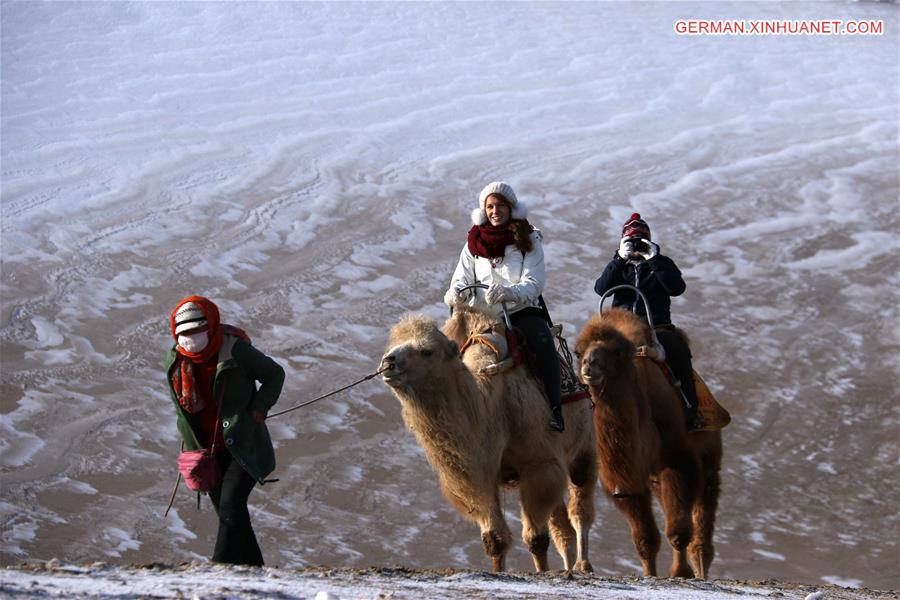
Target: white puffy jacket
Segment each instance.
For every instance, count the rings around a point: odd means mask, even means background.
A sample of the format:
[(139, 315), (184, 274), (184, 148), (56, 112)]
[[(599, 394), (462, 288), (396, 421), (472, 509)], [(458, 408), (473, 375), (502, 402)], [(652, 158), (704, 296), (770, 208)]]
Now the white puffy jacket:
[[(467, 243), (463, 248), (458, 263), (451, 280), (450, 289), (455, 290), (467, 285), (482, 283), (489, 286), (494, 282), (511, 289), (516, 297), (515, 301), (506, 303), (510, 314), (531, 306), (539, 307), (538, 297), (542, 294), (545, 283), (545, 274), (544, 255), (541, 243), (542, 235), (537, 228), (530, 235), (533, 247), (531, 251), (524, 255), (515, 245), (511, 244), (506, 247), (504, 257), (496, 266), (492, 266), (489, 259), (475, 256), (469, 251)], [(502, 313), (501, 305), (488, 305), (485, 300), (485, 289), (477, 289), (467, 302), (470, 305), (485, 309), (498, 316)]]

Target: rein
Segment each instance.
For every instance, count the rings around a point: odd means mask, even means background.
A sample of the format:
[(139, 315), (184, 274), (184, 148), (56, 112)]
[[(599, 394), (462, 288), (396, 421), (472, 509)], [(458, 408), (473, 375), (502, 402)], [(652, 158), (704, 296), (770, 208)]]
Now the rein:
[(502, 360), (502, 353), (499, 347), (488, 338), (487, 333), (492, 330), (489, 329), (479, 333), (474, 333), (468, 337), (465, 343), (460, 348), (458, 353), (461, 357), (468, 348), (475, 344), (480, 344), (488, 346), (497, 356), (497, 360)]
[(386, 371), (393, 369), (393, 366), (387, 366), (352, 383), (313, 399), (279, 412), (268, 415), (267, 419), (273, 418), (312, 404), (318, 401), (331, 396), (367, 381), (377, 376)]

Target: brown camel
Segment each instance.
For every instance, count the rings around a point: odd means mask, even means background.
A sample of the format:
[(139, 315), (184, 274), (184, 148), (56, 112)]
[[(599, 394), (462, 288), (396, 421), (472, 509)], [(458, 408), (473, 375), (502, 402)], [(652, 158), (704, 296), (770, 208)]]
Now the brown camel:
[[(549, 525), (553, 533), (553, 540), (568, 569), (592, 571), (588, 556), (588, 531), (593, 518), (596, 459), (593, 427), (588, 424), (589, 404), (586, 400), (566, 406), (567, 431), (562, 435), (548, 429), (549, 406), (537, 381), (521, 366), (494, 375), (489, 367), (499, 361), (495, 349), (502, 351), (502, 335), (486, 343), (472, 343), (460, 357), (458, 342), (452, 341), (428, 317), (414, 316), (402, 319), (390, 332), (389, 348), (382, 360), (382, 368), (391, 367), (382, 377), (401, 403), (403, 420), (416, 437), (437, 474), (441, 490), (453, 507), (465, 518), (480, 525), (483, 544), (495, 571), (503, 571), (512, 536), (501, 511), (500, 495), (503, 487), (519, 487), (523, 539), (538, 571), (548, 570)], [(490, 318), (483, 315), (480, 322), (472, 310), (459, 307), (443, 329), (461, 335), (471, 327), (484, 327)], [(568, 478), (571, 496), (567, 509), (563, 500)]]
[(582, 381), (588, 385), (595, 403), (594, 422), (596, 428), (600, 480), (609, 498), (628, 520), (645, 576), (655, 576), (660, 537), (651, 507), (651, 492), (657, 497), (665, 517), (665, 534), (674, 552), (669, 576), (706, 578), (714, 555), (712, 539), (718, 501), (722, 447), (720, 431), (686, 432), (680, 396), (654, 360), (638, 355), (637, 349), (650, 345), (650, 328), (632, 313), (619, 309), (610, 309), (591, 318), (580, 333), (575, 349)]

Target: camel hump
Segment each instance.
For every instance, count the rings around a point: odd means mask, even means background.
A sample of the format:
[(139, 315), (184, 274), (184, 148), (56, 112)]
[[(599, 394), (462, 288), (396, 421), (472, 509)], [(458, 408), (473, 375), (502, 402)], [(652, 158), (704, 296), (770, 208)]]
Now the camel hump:
[(604, 311), (600, 316), (600, 323), (605, 323), (617, 330), (623, 335), (633, 344), (637, 347), (650, 344), (652, 340), (649, 326), (639, 317), (630, 311), (620, 308), (611, 308)]
[(718, 402), (700, 375), (694, 370), (693, 375), (698, 403), (698, 412), (702, 417), (704, 422), (703, 426), (699, 428), (699, 431), (710, 431), (722, 429), (730, 423), (731, 419), (729, 412), (723, 407)]

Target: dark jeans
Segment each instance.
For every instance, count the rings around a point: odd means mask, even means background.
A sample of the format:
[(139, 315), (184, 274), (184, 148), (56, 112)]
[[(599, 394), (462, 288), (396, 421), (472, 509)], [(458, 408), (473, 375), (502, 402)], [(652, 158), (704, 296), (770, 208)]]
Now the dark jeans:
[(217, 489), (210, 491), (209, 495), (216, 510), (219, 521), (217, 537), (212, 558), (213, 562), (254, 566), (263, 566), (263, 559), (251, 523), (247, 504), (248, 496), (257, 482), (232, 458), (231, 453), (226, 450), (217, 454), (223, 477), (221, 486)]
[(539, 309), (531, 307), (516, 312), (510, 315), (511, 324), (524, 334), (529, 349), (534, 355), (536, 359), (536, 367), (551, 406), (556, 407), (560, 406), (561, 401), (560, 376), (560, 369), (558, 357), (553, 337), (548, 325)]
[(690, 349), (682, 335), (670, 328), (663, 326), (656, 328), (656, 334), (666, 353), (666, 361), (672, 370), (674, 375), (681, 383), (681, 389), (691, 406), (685, 408), (688, 421), (696, 415), (698, 402), (693, 378), (692, 357)]

